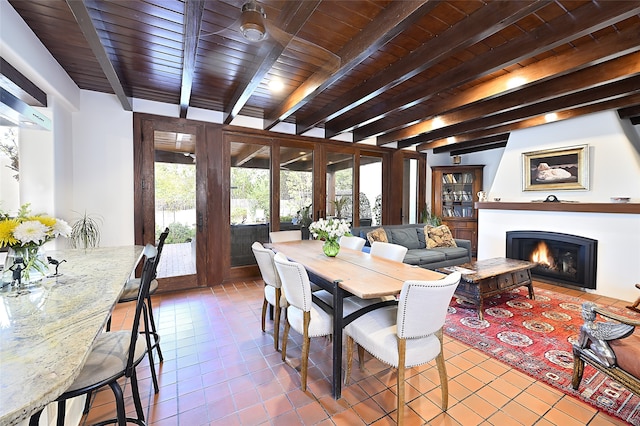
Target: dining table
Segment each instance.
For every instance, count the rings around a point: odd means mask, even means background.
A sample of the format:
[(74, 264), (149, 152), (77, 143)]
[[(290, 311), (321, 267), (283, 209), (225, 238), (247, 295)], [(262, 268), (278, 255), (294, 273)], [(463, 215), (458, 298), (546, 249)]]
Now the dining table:
[[(309, 275), (310, 281), (332, 294), (333, 336), (332, 365), (332, 394), (335, 399), (341, 398), (342, 376), (342, 365), (343, 327), (363, 314), (379, 307), (398, 302), (394, 298), (384, 297), (399, 295), (406, 280), (430, 281), (444, 278), (444, 274), (434, 271), (372, 255), (368, 253), (341, 247), (337, 256), (329, 257), (324, 254), (322, 249), (323, 241), (315, 240), (300, 240), (288, 242), (270, 244), (271, 249), (285, 255), (288, 259), (304, 266)], [(348, 297), (357, 297), (363, 299), (375, 299), (382, 298), (378, 303), (365, 304), (359, 309), (346, 316), (344, 314), (344, 299)]]
[(47, 251), (46, 255), (58, 263), (56, 269), (52, 264), (48, 276), (37, 282), (18, 287), (10, 283), (3, 283), (0, 292), (0, 425), (10, 426), (25, 422), (34, 414), (47, 406), (68, 389), (80, 372), (96, 338), (103, 330), (124, 288), (125, 283), (142, 257), (143, 246), (128, 246), (81, 249), (67, 249)]

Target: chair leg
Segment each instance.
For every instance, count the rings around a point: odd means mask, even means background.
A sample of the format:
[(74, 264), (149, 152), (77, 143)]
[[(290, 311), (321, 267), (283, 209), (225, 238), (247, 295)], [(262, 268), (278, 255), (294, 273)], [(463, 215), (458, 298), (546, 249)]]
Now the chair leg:
[(281, 300), (281, 289), (276, 287), (275, 292), (275, 299), (274, 330), (274, 347), (276, 351), (278, 351), (279, 339), (279, 332), (280, 322), (281, 310), (280, 306)]
[(406, 340), (402, 338), (398, 338), (398, 352), (399, 358), (398, 358), (397, 381), (397, 425), (399, 426), (404, 423), (404, 412), (405, 390), (405, 369), (406, 347)]
[(151, 343), (151, 339), (153, 332), (146, 329), (146, 325), (149, 323), (149, 319), (147, 316), (147, 312), (143, 304), (143, 314), (145, 329), (143, 333), (146, 341), (147, 351), (150, 367), (153, 385), (154, 385), (154, 392), (157, 394), (159, 391), (159, 386), (156, 372), (155, 367), (155, 363), (153, 355), (153, 349), (154, 345)]
[(310, 339), (308, 334), (308, 330), (310, 321), (310, 312), (306, 310), (303, 314), (303, 340), (301, 366), (301, 372), (302, 392), (306, 391), (309, 350), (310, 344)]
[(267, 303), (266, 297), (263, 301), (262, 312), (262, 331), (265, 332), (266, 314), (268, 302)]
[(353, 351), (354, 341), (352, 337), (348, 335), (347, 334), (346, 341), (347, 363), (347, 365), (345, 377), (345, 385), (348, 385), (350, 378), (353, 359)]
[(440, 342), (440, 352), (436, 358), (436, 363), (439, 375), (441, 385), (442, 405), (442, 410), (445, 411), (448, 409), (448, 379), (446, 369), (443, 347), (443, 339), (442, 328), (436, 332), (436, 336), (437, 336)]
[(357, 345), (358, 352), (358, 356), (359, 364), (360, 371), (364, 371), (365, 352), (364, 348), (360, 345)]
[(158, 354), (159, 362), (162, 363), (164, 359), (163, 360), (163, 355), (160, 346), (160, 338), (156, 328), (153, 312), (152, 304), (150, 295), (148, 295), (147, 300), (149, 315), (149, 320), (154, 338), (154, 345), (153, 345), (156, 349)]
[(285, 361), (286, 357), (286, 351), (288, 336), (290, 325), (287, 318), (285, 325), (282, 340), (282, 361)]
[[(638, 307), (640, 304), (640, 297), (638, 297), (634, 303), (632, 304), (634, 305), (627, 306), (627, 308), (636, 312), (640, 312), (640, 310)], [(636, 288), (640, 289), (640, 283), (635, 285), (636, 287)]]
[(137, 378), (137, 377), (134, 367), (131, 375), (130, 380), (132, 389), (132, 393), (138, 419), (144, 421), (145, 415), (144, 417), (144, 412), (142, 407)]
[(117, 422), (118, 426), (126, 426), (126, 414), (124, 401), (122, 389), (119, 385), (115, 379), (109, 384), (114, 394), (116, 404), (117, 414)]

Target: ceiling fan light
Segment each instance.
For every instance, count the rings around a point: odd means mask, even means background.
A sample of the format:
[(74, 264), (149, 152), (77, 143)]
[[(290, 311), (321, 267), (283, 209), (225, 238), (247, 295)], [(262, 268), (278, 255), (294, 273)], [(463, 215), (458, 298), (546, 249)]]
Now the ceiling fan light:
[(240, 27), (243, 37), (248, 40), (254, 42), (264, 39), (266, 32), (264, 22), (264, 12), (261, 6), (253, 2), (249, 2), (242, 6), (242, 12), (241, 23)]

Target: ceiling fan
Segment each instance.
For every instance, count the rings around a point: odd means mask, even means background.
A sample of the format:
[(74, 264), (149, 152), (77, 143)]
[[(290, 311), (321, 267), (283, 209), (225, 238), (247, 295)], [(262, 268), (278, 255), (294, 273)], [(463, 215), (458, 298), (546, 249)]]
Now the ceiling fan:
[(273, 21), (268, 18), (263, 6), (255, 0), (250, 0), (243, 3), (239, 9), (239, 15), (235, 22), (223, 30), (205, 35), (219, 34), (225, 31), (232, 31), (239, 32), (244, 39), (252, 43), (277, 43), (284, 47), (283, 54), (304, 62), (316, 68), (316, 72), (320, 71), (331, 73), (339, 68), (341, 61), (340, 57), (332, 52), (314, 43), (287, 32), (278, 27)]

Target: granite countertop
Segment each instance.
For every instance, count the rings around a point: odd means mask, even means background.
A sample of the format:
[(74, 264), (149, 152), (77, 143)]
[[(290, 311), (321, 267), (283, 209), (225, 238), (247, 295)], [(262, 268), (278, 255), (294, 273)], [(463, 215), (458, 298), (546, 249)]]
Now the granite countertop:
[(64, 262), (59, 267), (60, 277), (50, 277), (26, 287), (30, 293), (17, 295), (7, 286), (0, 291), (0, 425), (15, 425), (54, 400), (66, 390), (77, 376), (96, 337), (102, 330), (123, 288), (124, 284), (141, 257), (143, 247), (139, 246), (50, 251), (47, 255)]

